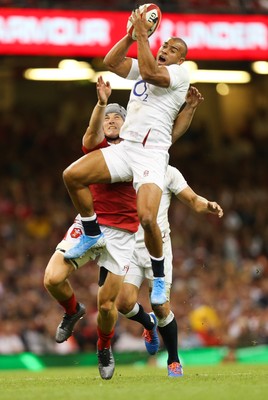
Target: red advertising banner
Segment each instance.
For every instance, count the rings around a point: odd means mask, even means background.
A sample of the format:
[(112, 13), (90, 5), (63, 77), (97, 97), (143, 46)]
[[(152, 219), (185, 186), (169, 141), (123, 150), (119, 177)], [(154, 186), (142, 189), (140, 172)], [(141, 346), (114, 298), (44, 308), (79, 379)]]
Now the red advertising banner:
[[(103, 57), (116, 42), (126, 34), (126, 25), (129, 16), (129, 12), (105, 11), (88, 11), (17, 9), (0, 9), (0, 55), (48, 55), (78, 57)], [(178, 36), (183, 38), (189, 46), (189, 52), (188, 59), (199, 60), (268, 60), (268, 15), (192, 15), (164, 13), (160, 26), (150, 39), (151, 47), (155, 54), (162, 43), (171, 36)], [(129, 56), (136, 56), (135, 45), (130, 48)]]

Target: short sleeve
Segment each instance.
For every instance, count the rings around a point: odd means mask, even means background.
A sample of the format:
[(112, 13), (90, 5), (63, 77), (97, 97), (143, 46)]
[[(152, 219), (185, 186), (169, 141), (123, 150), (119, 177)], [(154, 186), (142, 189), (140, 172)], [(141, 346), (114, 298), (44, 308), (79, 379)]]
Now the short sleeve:
[(187, 87), (190, 85), (190, 81), (189, 74), (185, 67), (181, 65), (175, 64), (173, 64), (166, 67), (168, 70), (170, 77), (170, 87), (175, 89), (176, 88), (182, 86), (182, 85)]
[(181, 173), (178, 169), (171, 166), (168, 166), (166, 174), (167, 184), (168, 182), (168, 188), (172, 193), (176, 195), (186, 188), (188, 187), (187, 181), (185, 179)]
[(138, 60), (136, 59), (132, 59), (132, 63), (131, 68), (128, 75), (127, 75), (126, 79), (132, 80), (136, 80), (139, 77), (140, 73), (138, 64)]

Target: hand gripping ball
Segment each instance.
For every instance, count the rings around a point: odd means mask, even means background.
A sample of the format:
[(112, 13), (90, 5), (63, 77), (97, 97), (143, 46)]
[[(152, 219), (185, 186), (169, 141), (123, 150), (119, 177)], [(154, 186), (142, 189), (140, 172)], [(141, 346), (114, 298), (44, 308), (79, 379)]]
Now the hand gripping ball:
[[(148, 37), (150, 37), (155, 31), (158, 27), (161, 20), (162, 14), (160, 8), (156, 5), (152, 3), (142, 5), (138, 7), (141, 13), (142, 14), (145, 7), (147, 7), (146, 16), (147, 21), (152, 23), (153, 24), (149, 30), (148, 31)], [(131, 21), (129, 20), (128, 19), (127, 28), (127, 33), (131, 36), (133, 40), (137, 40), (134, 27)]]

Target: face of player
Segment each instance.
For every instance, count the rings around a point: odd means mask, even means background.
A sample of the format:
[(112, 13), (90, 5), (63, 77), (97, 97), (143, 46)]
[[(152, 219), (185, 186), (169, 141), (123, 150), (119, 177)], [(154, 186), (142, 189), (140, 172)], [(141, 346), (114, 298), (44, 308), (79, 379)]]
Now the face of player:
[(109, 113), (105, 115), (105, 118), (103, 124), (103, 128), (105, 135), (107, 139), (114, 139), (118, 138), (121, 126), (123, 125), (124, 121), (120, 114), (114, 113)]
[(157, 54), (156, 60), (158, 65), (165, 65), (180, 64), (184, 62), (185, 58), (184, 53), (185, 49), (183, 47), (182, 43), (175, 38), (170, 38), (168, 41), (164, 42), (162, 46), (160, 48)]

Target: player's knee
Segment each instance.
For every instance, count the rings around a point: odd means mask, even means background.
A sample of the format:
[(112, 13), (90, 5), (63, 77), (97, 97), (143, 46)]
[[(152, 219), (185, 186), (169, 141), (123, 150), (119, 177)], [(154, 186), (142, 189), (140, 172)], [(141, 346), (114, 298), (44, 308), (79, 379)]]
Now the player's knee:
[(99, 311), (104, 317), (108, 315), (113, 309), (114, 307), (114, 302), (110, 300), (103, 302), (99, 302), (99, 307), (98, 305)]
[(168, 316), (170, 312), (170, 304), (168, 301), (162, 305), (152, 305), (152, 308), (158, 320), (162, 320), (168, 317)]
[(140, 216), (140, 222), (144, 230), (149, 231), (151, 231), (154, 227), (156, 224), (156, 219), (153, 214), (149, 211), (148, 211), (144, 213)]
[(46, 289), (48, 290), (56, 287), (61, 283), (62, 283), (58, 276), (50, 273), (45, 273), (43, 282)]
[(72, 165), (68, 166), (63, 172), (63, 175), (62, 173), (64, 183), (68, 186), (69, 185), (73, 182), (74, 178), (73, 170), (72, 169)]
[(120, 302), (117, 306), (119, 312), (124, 315), (128, 314), (131, 310), (132, 312), (133, 306), (134, 308), (135, 302), (130, 302), (125, 300), (124, 302)]

